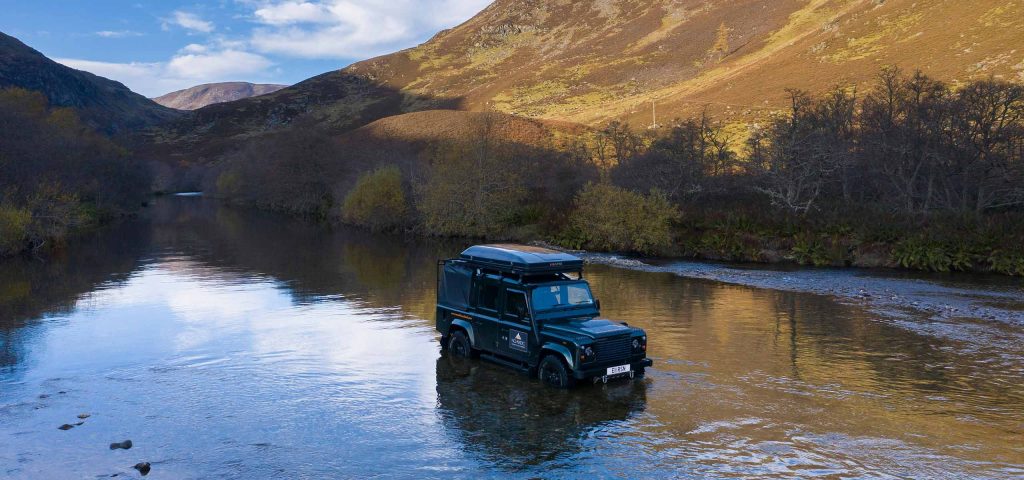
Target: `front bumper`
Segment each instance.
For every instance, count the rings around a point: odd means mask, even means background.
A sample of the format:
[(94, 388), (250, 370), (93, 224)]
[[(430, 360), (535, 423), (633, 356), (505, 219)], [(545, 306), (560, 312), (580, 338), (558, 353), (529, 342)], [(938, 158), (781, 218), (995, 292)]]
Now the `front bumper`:
[[(614, 365), (608, 365), (596, 366), (578, 369), (573, 372), (573, 376), (578, 380), (583, 380), (598, 377), (605, 377), (608, 368), (624, 364), (616, 364)], [(609, 376), (608, 378), (613, 378), (628, 377), (639, 368), (651, 367), (653, 364), (653, 360), (649, 358), (644, 358), (630, 363), (630, 372)]]

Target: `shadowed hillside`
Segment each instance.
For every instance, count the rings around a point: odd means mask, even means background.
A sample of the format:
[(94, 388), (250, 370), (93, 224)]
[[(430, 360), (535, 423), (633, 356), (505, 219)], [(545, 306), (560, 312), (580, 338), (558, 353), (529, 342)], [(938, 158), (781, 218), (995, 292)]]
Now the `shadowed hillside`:
[(205, 84), (169, 93), (152, 99), (157, 103), (167, 107), (182, 110), (195, 110), (209, 105), (228, 102), (272, 93), (287, 87), (287, 85), (267, 84), (255, 84), (244, 82), (222, 82), (224, 83)]
[(170, 160), (179, 165), (200, 165), (209, 163), (243, 147), (245, 143), (271, 132), (299, 123), (329, 134), (338, 134), (358, 128), (375, 120), (404, 112), (408, 103), (434, 108), (454, 108), (458, 102), (427, 97), (415, 98), (362, 76), (352, 75), (342, 72), (330, 72), (304, 81), (296, 85), (273, 93), (232, 102), (211, 105), (197, 110), (176, 121), (145, 133), (137, 142), (138, 151), (143, 157)]
[(120, 83), (58, 64), (13, 37), (0, 33), (0, 88), (18, 87), (43, 93), (51, 106), (73, 108), (88, 125), (108, 134), (122, 134), (137, 129), (152, 126), (177, 117), (180, 113), (160, 105), (130, 90)]

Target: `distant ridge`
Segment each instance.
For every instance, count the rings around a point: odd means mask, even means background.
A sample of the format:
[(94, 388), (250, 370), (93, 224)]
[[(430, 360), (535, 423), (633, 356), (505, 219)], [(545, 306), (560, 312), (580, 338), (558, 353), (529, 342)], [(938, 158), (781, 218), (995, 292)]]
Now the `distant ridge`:
[(152, 100), (166, 107), (182, 110), (195, 110), (209, 105), (234, 101), (272, 93), (287, 87), (287, 85), (269, 84), (255, 84), (244, 82), (225, 82), (200, 85), (166, 94)]
[(85, 123), (108, 134), (126, 133), (158, 124), (179, 117), (181, 113), (160, 105), (130, 90), (121, 83), (62, 65), (52, 60), (13, 37), (0, 32), (0, 88), (16, 87), (41, 92), (53, 106), (73, 108)]

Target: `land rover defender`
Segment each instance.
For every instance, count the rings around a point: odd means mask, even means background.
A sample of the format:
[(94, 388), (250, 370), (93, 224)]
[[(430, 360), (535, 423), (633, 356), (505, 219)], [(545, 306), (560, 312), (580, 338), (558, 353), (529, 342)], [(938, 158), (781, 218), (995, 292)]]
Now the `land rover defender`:
[(579, 380), (607, 381), (611, 379), (640, 377), (653, 362), (646, 357), (647, 339), (645, 331), (623, 323), (600, 319), (600, 302), (594, 299), (589, 284), (583, 277), (583, 260), (572, 255), (544, 248), (519, 245), (481, 245), (468, 248), (457, 258), (438, 262), (436, 328), (441, 334), (441, 344), (450, 356), (479, 357), (537, 376), (543, 382), (556, 388), (570, 388)]

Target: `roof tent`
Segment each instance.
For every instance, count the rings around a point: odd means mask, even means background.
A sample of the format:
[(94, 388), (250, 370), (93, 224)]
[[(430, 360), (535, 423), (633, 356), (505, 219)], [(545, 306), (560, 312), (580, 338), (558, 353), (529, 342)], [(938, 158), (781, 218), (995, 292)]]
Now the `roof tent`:
[(468, 248), (460, 255), (461, 259), (480, 266), (493, 268), (500, 271), (510, 271), (515, 273), (524, 274), (555, 273), (581, 271), (583, 267), (583, 260), (578, 257), (565, 253), (545, 248), (521, 245), (503, 244), (495, 245), (481, 245)]

